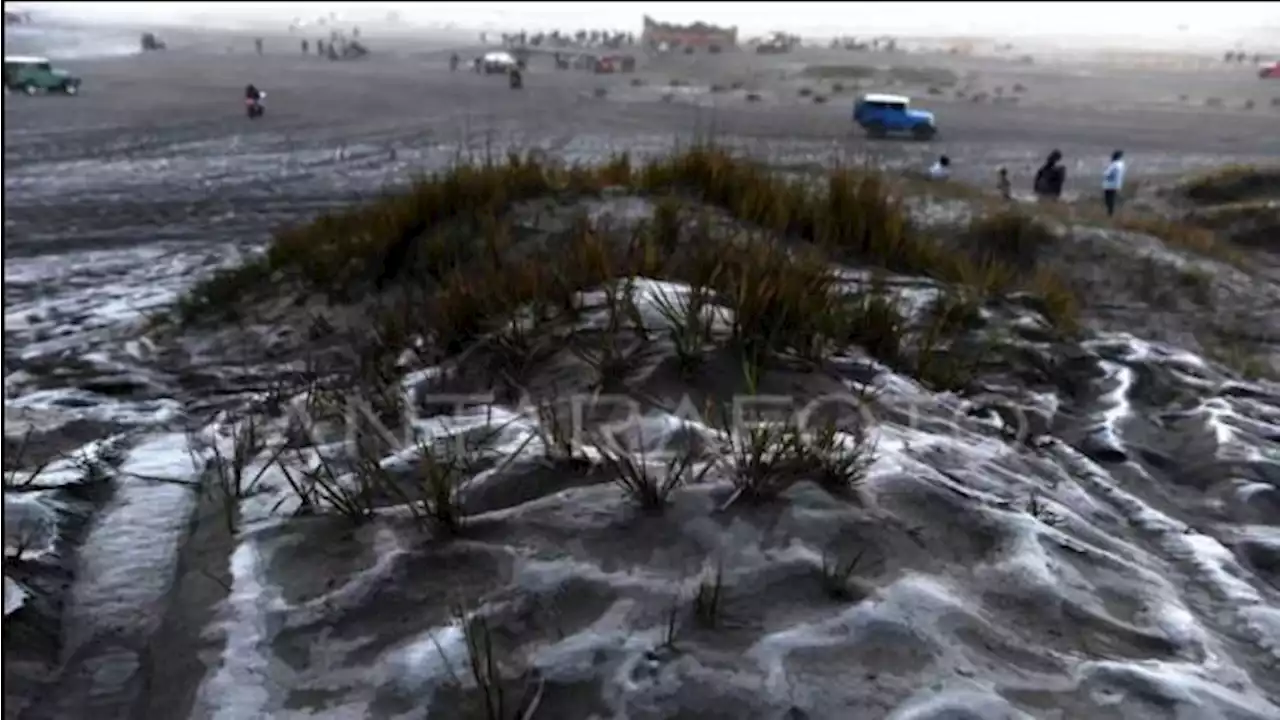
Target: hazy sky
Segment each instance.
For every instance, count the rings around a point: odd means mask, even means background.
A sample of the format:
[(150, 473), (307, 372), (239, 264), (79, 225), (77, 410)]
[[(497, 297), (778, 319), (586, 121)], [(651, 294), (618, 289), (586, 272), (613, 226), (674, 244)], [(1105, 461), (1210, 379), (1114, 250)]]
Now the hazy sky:
[(967, 34), (1165, 37), (1176, 35), (1226, 37), (1264, 27), (1280, 28), (1280, 3), (1266, 2), (738, 2), (727, 3), (677, 2), (374, 2), (366, 3), (318, 2), (29, 2), (7, 3), (26, 9), (86, 17), (159, 22), (190, 19), (199, 16), (208, 21), (235, 23), (249, 18), (285, 21), (297, 16), (309, 18), (334, 10), (354, 18), (381, 18), (394, 9), (408, 22), (515, 28), (574, 28), (584, 26), (638, 29), (643, 13), (668, 21), (683, 22), (698, 19), (739, 26), (746, 33), (758, 33), (776, 29), (818, 35), (886, 33), (911, 34)]

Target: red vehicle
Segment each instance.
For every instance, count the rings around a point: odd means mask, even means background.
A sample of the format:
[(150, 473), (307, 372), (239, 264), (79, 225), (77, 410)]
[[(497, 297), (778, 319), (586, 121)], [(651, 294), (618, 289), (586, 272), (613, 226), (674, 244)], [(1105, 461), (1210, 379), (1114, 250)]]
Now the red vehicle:
[(618, 72), (627, 73), (631, 73), (635, 71), (636, 62), (634, 56), (624, 55), (610, 55), (597, 58), (595, 64), (594, 71), (598, 74), (608, 74)]
[(1280, 61), (1276, 61), (1259, 69), (1259, 77), (1265, 79), (1280, 79)]

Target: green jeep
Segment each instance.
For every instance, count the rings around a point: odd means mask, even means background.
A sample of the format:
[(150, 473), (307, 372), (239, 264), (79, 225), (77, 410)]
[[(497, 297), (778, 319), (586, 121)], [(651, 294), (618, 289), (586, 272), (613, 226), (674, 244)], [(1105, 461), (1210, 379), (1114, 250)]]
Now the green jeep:
[(6, 91), (17, 90), (33, 95), (41, 91), (48, 92), (58, 92), (68, 95), (75, 95), (79, 92), (81, 80), (67, 71), (52, 67), (48, 58), (28, 56), (5, 56), (3, 63), (4, 85)]

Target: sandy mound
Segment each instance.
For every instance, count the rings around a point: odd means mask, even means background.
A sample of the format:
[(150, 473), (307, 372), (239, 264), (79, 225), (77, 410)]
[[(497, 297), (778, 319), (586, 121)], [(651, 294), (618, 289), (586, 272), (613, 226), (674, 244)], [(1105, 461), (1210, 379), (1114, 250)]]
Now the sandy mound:
[[(1280, 393), (1171, 346), (1104, 331), (1082, 334), (1049, 269), (1089, 251), (1120, 256), (1125, 243), (1077, 230), (1065, 235), (1018, 214), (975, 217), (939, 254), (876, 181), (847, 175), (774, 187), (762, 172), (718, 156), (691, 154), (668, 165), (553, 171), (521, 161), (423, 182), (408, 196), (282, 234), (262, 260), (207, 283), (184, 304), (186, 353), (268, 348), (295, 373), (246, 402), (230, 404), (188, 442), (235, 538), (226, 592), (201, 649), (219, 658), (194, 697), (198, 716), (234, 717), (362, 714), (477, 717), (888, 717), (892, 718), (1193, 715), (1267, 718), (1278, 712), (1273, 665), (1280, 643), (1274, 571), (1280, 540), (1266, 523), (1280, 505), (1267, 452), (1280, 436)], [(760, 228), (791, 228), (790, 242), (767, 241)]]

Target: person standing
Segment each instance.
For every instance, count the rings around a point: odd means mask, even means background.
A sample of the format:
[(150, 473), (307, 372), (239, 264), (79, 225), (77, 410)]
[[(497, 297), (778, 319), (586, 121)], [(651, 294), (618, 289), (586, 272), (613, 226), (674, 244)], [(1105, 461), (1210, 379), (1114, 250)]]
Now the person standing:
[(1117, 150), (1111, 155), (1111, 161), (1104, 172), (1103, 177), (1103, 197), (1106, 210), (1108, 216), (1114, 216), (1119, 194), (1123, 187), (1126, 166), (1123, 151)]
[(998, 169), (997, 189), (1004, 200), (1012, 200), (1012, 186), (1008, 174), (1007, 168), (1002, 167)]
[(1046, 201), (1055, 201), (1060, 198), (1065, 181), (1066, 172), (1065, 167), (1060, 164), (1062, 153), (1056, 149), (1051, 152), (1046, 161), (1037, 172), (1033, 184), (1033, 189), (1038, 199)]

